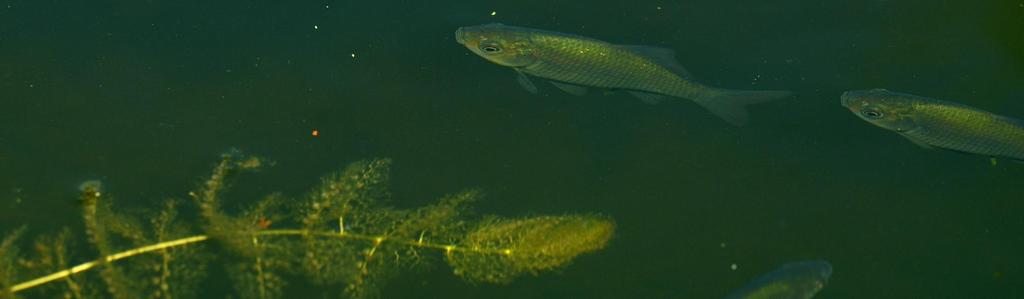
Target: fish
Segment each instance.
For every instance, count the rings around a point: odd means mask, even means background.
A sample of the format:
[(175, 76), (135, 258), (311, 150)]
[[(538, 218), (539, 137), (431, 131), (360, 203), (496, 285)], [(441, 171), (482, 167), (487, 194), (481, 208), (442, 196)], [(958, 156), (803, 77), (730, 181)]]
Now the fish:
[(1006, 158), (1018, 161), (1024, 161), (1024, 120), (1012, 118), (954, 102), (940, 100), (882, 89), (847, 91), (841, 95), (841, 104), (861, 119), (879, 127), (893, 131), (921, 147), (931, 149), (935, 148), (971, 154)]
[(743, 287), (727, 295), (724, 299), (807, 299), (812, 298), (826, 286), (832, 273), (832, 265), (824, 260), (807, 261), (793, 262), (785, 264), (773, 271), (758, 277)]
[(670, 49), (647, 46), (614, 44), (578, 35), (493, 23), (457, 28), (454, 39), (473, 53), (493, 63), (514, 69), (519, 84), (532, 93), (537, 93), (537, 88), (527, 75), (547, 79), (560, 89), (574, 95), (585, 95), (588, 87), (627, 91), (647, 103), (656, 104), (667, 96), (692, 100), (733, 125), (742, 126), (748, 122), (747, 105), (766, 102), (791, 96), (793, 92), (782, 90), (732, 90), (713, 87), (699, 83), (675, 60), (675, 52)]

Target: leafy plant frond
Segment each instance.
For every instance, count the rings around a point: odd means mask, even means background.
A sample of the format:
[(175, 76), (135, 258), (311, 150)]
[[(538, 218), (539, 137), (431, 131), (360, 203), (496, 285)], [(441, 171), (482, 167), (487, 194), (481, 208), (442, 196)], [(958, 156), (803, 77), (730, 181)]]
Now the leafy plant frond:
[(471, 282), (507, 283), (522, 275), (536, 275), (568, 265), (578, 256), (604, 248), (616, 227), (611, 219), (597, 215), (572, 215), (508, 218), (495, 216), (475, 217), (469, 206), (482, 197), (482, 191), (470, 190), (447, 195), (434, 204), (415, 209), (395, 209), (385, 204), (391, 199), (387, 186), (391, 160), (381, 159), (355, 162), (336, 174), (326, 176), (311, 191), (297, 199), (274, 193), (250, 204), (235, 215), (225, 212), (221, 200), (234, 173), (258, 169), (270, 164), (264, 160), (232, 151), (224, 154), (207, 179), (190, 196), (201, 220), (181, 219), (181, 210), (188, 202), (171, 199), (163, 202), (158, 211), (146, 214), (117, 212), (110, 196), (102, 192), (101, 182), (83, 184), (80, 200), (87, 242), (100, 257), (84, 263), (69, 267), (71, 235), (67, 230), (53, 237), (41, 237), (35, 242), (36, 258), (20, 259), (16, 242), (24, 230), (8, 233), (0, 244), (0, 298), (12, 297), (26, 291), (69, 298), (102, 297), (127, 298), (185, 298), (199, 296), (210, 265), (220, 266), (234, 284), (234, 295), (246, 298), (282, 298), (294, 282), (324, 286), (327, 293), (357, 298), (378, 296), (387, 280), (404, 269), (427, 267), (434, 261), (448, 262), (457, 276)]

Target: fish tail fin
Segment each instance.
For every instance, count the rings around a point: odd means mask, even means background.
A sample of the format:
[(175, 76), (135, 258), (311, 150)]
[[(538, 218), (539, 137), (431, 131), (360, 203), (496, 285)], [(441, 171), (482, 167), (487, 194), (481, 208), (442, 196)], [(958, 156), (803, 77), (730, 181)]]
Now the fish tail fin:
[(748, 114), (746, 106), (775, 100), (791, 96), (793, 92), (781, 90), (751, 91), (729, 90), (716, 89), (698, 97), (694, 101), (714, 114), (733, 125), (738, 126), (742, 126), (746, 124), (748, 120)]

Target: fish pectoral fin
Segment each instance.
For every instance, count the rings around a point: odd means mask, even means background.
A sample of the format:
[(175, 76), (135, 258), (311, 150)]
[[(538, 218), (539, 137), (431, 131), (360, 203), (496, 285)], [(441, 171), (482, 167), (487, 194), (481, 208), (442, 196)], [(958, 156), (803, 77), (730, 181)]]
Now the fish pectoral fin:
[(577, 96), (581, 96), (586, 95), (588, 91), (586, 87), (578, 85), (560, 82), (554, 81), (550, 81), (553, 85), (565, 92)]
[(645, 57), (651, 60), (657, 64), (670, 70), (682, 77), (687, 78), (693, 78), (692, 74), (687, 70), (676, 60), (675, 51), (671, 49), (648, 46), (636, 45), (616, 45), (616, 47), (620, 48)]
[[(1024, 165), (1024, 160), (1013, 159), (1011, 158), (1005, 158), (1005, 160), (1008, 160), (1014, 163), (1021, 164), (1019, 165)], [(996, 166), (999, 158), (995, 157), (990, 157), (990, 163), (992, 166)]]
[(922, 141), (905, 134), (899, 134), (904, 137), (908, 140), (922, 148), (931, 150), (936, 148)]
[(653, 105), (661, 102), (666, 96), (660, 94), (652, 93), (637, 91), (628, 91), (631, 95), (635, 96), (645, 103)]
[(525, 89), (529, 92), (534, 94), (538, 93), (538, 89), (534, 83), (528, 78), (526, 74), (516, 68), (516, 79), (519, 84)]

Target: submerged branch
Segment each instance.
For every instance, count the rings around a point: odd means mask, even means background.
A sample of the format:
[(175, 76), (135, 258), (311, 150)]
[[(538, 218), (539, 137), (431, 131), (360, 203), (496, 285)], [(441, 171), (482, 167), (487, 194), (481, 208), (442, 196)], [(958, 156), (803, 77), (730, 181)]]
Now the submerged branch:
[[(138, 255), (155, 251), (188, 245), (209, 240), (209, 235), (197, 235), (126, 250), (109, 255), (103, 258), (77, 265), (73, 267), (12, 286), (9, 292), (14, 293), (28, 289), (89, 270), (103, 263), (108, 263)], [(276, 230), (266, 230), (257, 232), (256, 235), (263, 236), (312, 236), (330, 238), (359, 240), (377, 243), (390, 242), (417, 247), (441, 250), (447, 253), (455, 251), (465, 251), (480, 254), (504, 254), (509, 251), (502, 249), (496, 250), (476, 248), (465, 248), (453, 245), (446, 245), (429, 243), (421, 241), (389, 239), (382, 236), (375, 236), (345, 232), (341, 233), (326, 231), (312, 231), (296, 229), (280, 229)]]
[[(83, 214), (90, 243), (100, 251), (100, 258), (68, 268), (61, 249), (56, 254), (61, 263), (46, 270), (64, 269), (13, 285), (14, 275), (0, 275), (0, 295), (12, 294), (63, 279), (68, 280), (71, 293), (80, 294), (72, 276), (97, 267), (109, 294), (115, 297), (134, 298), (148, 288), (155, 297), (176, 297), (189, 293), (186, 278), (196, 280), (203, 268), (178, 260), (180, 267), (173, 270), (168, 266), (179, 257), (201, 259), (190, 246), (217, 239), (224, 249), (248, 260), (236, 275), (236, 291), (261, 297), (280, 297), (285, 281), (276, 272), (303, 274), (315, 284), (343, 283), (347, 294), (356, 297), (373, 296), (386, 276), (400, 268), (420, 265), (420, 249), (439, 251), (457, 276), (472, 282), (506, 283), (521, 275), (538, 273), (564, 267), (581, 254), (598, 250), (606, 245), (616, 227), (611, 219), (597, 215), (538, 216), (519, 218), (488, 217), (481, 220), (466, 220), (467, 206), (481, 195), (479, 191), (468, 191), (445, 197), (435, 204), (414, 210), (401, 210), (379, 205), (390, 196), (386, 188), (389, 160), (385, 159), (354, 163), (340, 173), (330, 176), (303, 201), (291, 207), (297, 214), (289, 216), (276, 196), (270, 196), (238, 216), (223, 212), (219, 198), (225, 187), (227, 178), (236, 170), (251, 170), (266, 164), (262, 159), (246, 157), (235, 151), (228, 151), (198, 191), (189, 193), (198, 207), (203, 231), (199, 234), (167, 241), (172, 236), (186, 236), (195, 232), (175, 225), (176, 205), (169, 200), (160, 216), (150, 221), (155, 232), (155, 241), (140, 231), (140, 222), (113, 212), (108, 200), (101, 201), (100, 184), (89, 185), (82, 193)], [(114, 244), (129, 241), (136, 247), (118, 252)], [(162, 257), (125, 260), (146, 253), (160, 253)], [(296, 225), (290, 228), (269, 229), (274, 222)], [(156, 276), (148, 280), (136, 278), (154, 271)], [(0, 258), (5, 257), (4, 246), (0, 246)], [(334, 223), (338, 226), (330, 228), (324, 225)], [(171, 252), (172, 247), (185, 251)]]
[(132, 249), (109, 255), (103, 258), (80, 264), (70, 268), (15, 285), (11, 288), (10, 292), (14, 293), (50, 282), (59, 279), (88, 270), (103, 263), (112, 262), (137, 255), (158, 250), (186, 245), (192, 243), (202, 242), (209, 238), (205, 234), (169, 241)]

